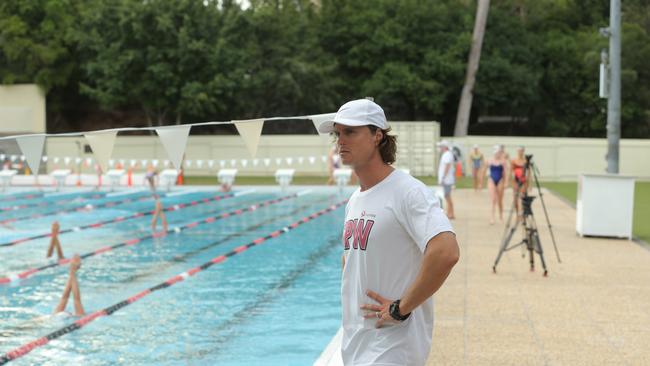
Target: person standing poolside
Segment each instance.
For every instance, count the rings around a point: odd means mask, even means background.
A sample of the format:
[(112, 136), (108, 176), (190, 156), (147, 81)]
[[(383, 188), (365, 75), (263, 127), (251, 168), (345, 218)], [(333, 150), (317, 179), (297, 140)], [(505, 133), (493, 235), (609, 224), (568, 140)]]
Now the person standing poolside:
[(334, 133), (343, 164), (351, 167), (359, 178), (360, 187), (352, 194), (346, 207), (344, 231), (342, 239), (344, 252), (342, 259), (343, 266), (341, 291), (343, 335), (341, 349), (342, 358), (345, 365), (424, 365), (430, 351), (433, 327), (433, 305), (432, 296), (442, 285), (459, 258), (459, 248), (451, 225), (432, 193), (424, 184), (407, 174), (391, 167), (395, 160), (396, 138), (388, 134), (390, 128), (381, 107), (370, 100), (363, 99), (349, 102), (341, 107), (333, 120), (325, 122), (318, 127), (321, 133)]
[(492, 158), (488, 160), (489, 176), (488, 187), (491, 200), (491, 217), (490, 224), (495, 224), (495, 211), (498, 206), (499, 218), (502, 222), (503, 218), (503, 198), (505, 186), (505, 182), (507, 178), (505, 174), (507, 161), (505, 160), (503, 151), (497, 144), (494, 148), (494, 153)]
[(516, 211), (519, 215), (520, 199), (528, 190), (528, 177), (530, 177), (530, 168), (526, 169), (525, 149), (522, 145), (517, 148), (517, 155), (510, 163), (512, 175), (513, 197), (515, 200), (515, 205)]
[(69, 269), (69, 277), (59, 303), (53, 312), (57, 314), (65, 311), (71, 292), (72, 293), (74, 302), (75, 316), (83, 316), (85, 313), (81, 300), (81, 296), (79, 287), (76, 276), (76, 272), (81, 266), (81, 259), (79, 255), (75, 255), (70, 262)]
[(57, 252), (58, 259), (63, 259), (64, 257), (58, 236), (60, 228), (58, 221), (54, 221), (52, 224), (50, 237), (51, 237), (46, 257), (49, 258), (52, 256), (54, 248)]
[(449, 219), (455, 219), (454, 208), (451, 194), (455, 181), (455, 162), (454, 155), (451, 150), (451, 145), (446, 139), (437, 144), (442, 154), (441, 157), (438, 170), (438, 185), (442, 186), (444, 191), (444, 195), (447, 206), (446, 212)]
[(472, 174), (475, 192), (476, 191), (482, 190), (484, 181), (485, 174), (483, 172), (484, 161), (484, 157), (482, 153), (479, 149), (478, 145), (473, 145), (472, 151), (469, 156), (469, 162), (472, 169)]

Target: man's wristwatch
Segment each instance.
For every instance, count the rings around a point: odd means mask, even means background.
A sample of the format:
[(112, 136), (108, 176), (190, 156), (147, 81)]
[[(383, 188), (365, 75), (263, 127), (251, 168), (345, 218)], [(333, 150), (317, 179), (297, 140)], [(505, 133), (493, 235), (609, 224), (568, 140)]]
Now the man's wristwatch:
[(400, 299), (396, 300), (392, 303), (391, 304), (389, 308), (389, 313), (392, 318), (400, 322), (405, 320), (408, 319), (411, 314), (411, 313), (406, 314), (401, 316), (399, 308), (400, 300), (398, 300)]

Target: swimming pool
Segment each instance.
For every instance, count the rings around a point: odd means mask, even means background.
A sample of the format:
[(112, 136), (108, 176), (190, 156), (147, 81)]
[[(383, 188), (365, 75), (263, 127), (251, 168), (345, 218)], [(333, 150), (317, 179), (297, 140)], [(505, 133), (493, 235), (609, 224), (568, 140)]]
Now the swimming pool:
[[(166, 236), (151, 237), (150, 216), (145, 214), (153, 208), (153, 202), (146, 191), (97, 196), (90, 194), (50, 196), (2, 201), (1, 207), (37, 202), (49, 203), (40, 206), (0, 212), (0, 221), (13, 217), (31, 214), (56, 213), (45, 216), (8, 223), (8, 227), (0, 227), (0, 242), (7, 243), (47, 233), (53, 219), (59, 220), (62, 229), (75, 229), (59, 236), (66, 256), (76, 253), (88, 255), (77, 274), (87, 315), (108, 308), (174, 278), (181, 281), (161, 286), (108, 316), (100, 316), (85, 325), (32, 350), (11, 363), (16, 365), (78, 363), (87, 365), (130, 364), (155, 365), (195, 364), (244, 365), (308, 365), (315, 361), (339, 327), (340, 235), (344, 199), (351, 193), (324, 188), (293, 188), (283, 192), (268, 187), (235, 191), (232, 195), (211, 191), (178, 191), (162, 197), (170, 229)], [(33, 320), (51, 313), (58, 301), (68, 276), (68, 267), (45, 259), (48, 237), (27, 240), (0, 249), (0, 356), (79, 320), (73, 317), (53, 317)], [(191, 276), (174, 277), (212, 260), (216, 264)], [(16, 275), (52, 262), (52, 267), (29, 273), (24, 279), (16, 279)], [(9, 278), (12, 282), (2, 283), (1, 278)]]

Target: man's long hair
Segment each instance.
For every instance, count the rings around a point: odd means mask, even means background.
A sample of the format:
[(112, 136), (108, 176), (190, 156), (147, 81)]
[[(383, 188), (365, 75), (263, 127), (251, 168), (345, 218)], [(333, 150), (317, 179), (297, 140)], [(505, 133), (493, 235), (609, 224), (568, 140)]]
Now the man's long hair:
[[(381, 129), (383, 137), (378, 146), (381, 157), (384, 163), (390, 165), (394, 163), (396, 159), (397, 143), (397, 136), (387, 134), (391, 131), (390, 127), (387, 129)], [(379, 128), (373, 125), (372, 125), (367, 126), (374, 135)]]

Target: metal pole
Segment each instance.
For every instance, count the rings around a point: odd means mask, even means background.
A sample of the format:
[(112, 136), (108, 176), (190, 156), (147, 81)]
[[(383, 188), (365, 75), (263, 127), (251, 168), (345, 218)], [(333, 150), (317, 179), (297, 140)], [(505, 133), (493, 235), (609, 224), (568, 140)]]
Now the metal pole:
[(608, 142), (607, 163), (607, 172), (616, 174), (619, 173), (619, 150), (621, 105), (621, 11), (621, 0), (610, 0), (609, 54), (610, 77), (607, 120), (607, 138)]

